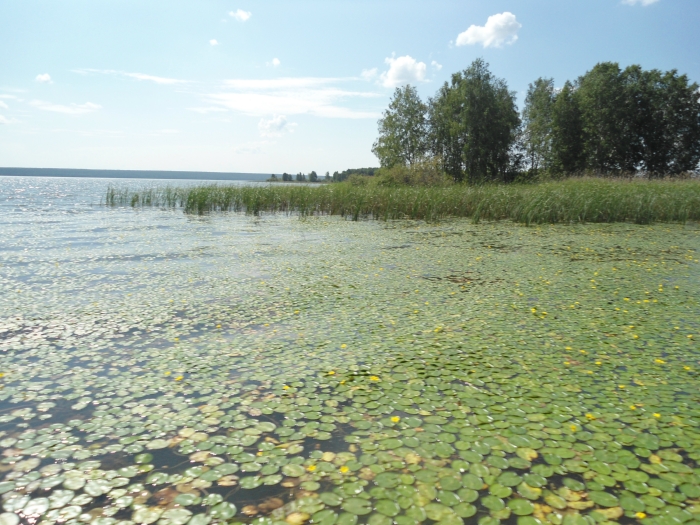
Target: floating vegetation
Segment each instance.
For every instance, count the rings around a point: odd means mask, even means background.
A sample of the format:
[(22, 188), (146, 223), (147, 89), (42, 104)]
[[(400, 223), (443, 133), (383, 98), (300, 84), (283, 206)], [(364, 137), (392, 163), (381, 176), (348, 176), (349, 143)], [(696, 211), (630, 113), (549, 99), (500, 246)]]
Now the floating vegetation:
[(287, 217), (196, 217), (162, 212), (101, 209), (84, 221), (72, 218), (38, 224), (6, 223), (0, 246), (0, 447), (0, 525), (42, 523), (112, 525), (199, 525), (243, 523), (262, 525), (396, 525), (441, 524), (585, 525), (640, 522), (659, 525), (700, 524), (700, 388), (698, 228), (683, 226), (591, 225), (524, 227), (506, 223), (474, 225), (462, 219), (435, 224), (411, 222), (349, 222), (329, 217), (300, 221)]
[(626, 180), (579, 178), (555, 182), (532, 184), (489, 184), (481, 186), (454, 185), (443, 187), (386, 187), (370, 184), (356, 186), (348, 183), (325, 185), (320, 187), (298, 186), (236, 186), (215, 184), (191, 187), (154, 187), (138, 190), (110, 187), (105, 198), (106, 205), (114, 206), (183, 208), (186, 213), (199, 214), (217, 211), (242, 211), (255, 215), (266, 212), (298, 213), (303, 216), (316, 215), (338, 215), (356, 220), (367, 217), (381, 220), (408, 219), (433, 221), (453, 217), (470, 218), (474, 221), (507, 219), (524, 224), (634, 222), (639, 223), (700, 221), (700, 180)]

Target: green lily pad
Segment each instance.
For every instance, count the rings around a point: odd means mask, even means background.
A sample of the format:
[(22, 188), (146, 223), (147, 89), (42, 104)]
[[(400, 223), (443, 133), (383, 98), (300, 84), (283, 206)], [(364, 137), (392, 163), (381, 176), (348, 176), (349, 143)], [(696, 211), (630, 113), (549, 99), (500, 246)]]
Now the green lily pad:
[(619, 501), (617, 497), (609, 493), (600, 491), (591, 491), (588, 495), (589, 499), (601, 506), (606, 507), (614, 507), (619, 505)]
[(511, 509), (513, 513), (519, 516), (523, 516), (531, 514), (534, 512), (534, 506), (529, 500), (516, 498), (508, 501), (507, 506)]
[(287, 464), (282, 467), (282, 473), (287, 476), (292, 477), (299, 477), (305, 474), (306, 470), (302, 466), (294, 464)]
[(397, 515), (401, 510), (399, 506), (395, 501), (387, 499), (380, 499), (375, 503), (375, 507), (377, 511), (384, 515), (393, 517)]
[(341, 505), (342, 509), (348, 513), (353, 514), (357, 516), (369, 514), (372, 510), (371, 502), (361, 498), (351, 497), (344, 500)]

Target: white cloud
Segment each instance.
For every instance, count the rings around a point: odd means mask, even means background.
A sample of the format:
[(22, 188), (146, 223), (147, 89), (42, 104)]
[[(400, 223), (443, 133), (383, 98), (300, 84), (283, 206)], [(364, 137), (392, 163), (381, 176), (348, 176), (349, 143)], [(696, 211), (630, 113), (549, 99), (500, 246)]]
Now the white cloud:
[(426, 64), (422, 62), (417, 62), (412, 56), (407, 55), (396, 58), (392, 56), (385, 59), (385, 63), (389, 64), (389, 69), (381, 74), (380, 79), (382, 85), (386, 87), (394, 87), (415, 82), (419, 82), (424, 81), (426, 73)]
[(436, 71), (440, 71), (441, 70), (443, 66), (436, 61), (434, 59), (431, 63), (431, 65)]
[(150, 75), (138, 73), (126, 73), (126, 72), (122, 75), (129, 77), (134, 78), (138, 80), (144, 80), (154, 82), (158, 84), (175, 84), (186, 83), (186, 81), (176, 79), (161, 77)]
[(349, 99), (360, 99), (381, 96), (375, 93), (350, 91), (341, 89), (332, 85), (349, 79), (308, 77), (282, 78), (265, 80), (259, 79), (238, 79), (226, 80), (224, 84), (228, 90), (204, 95), (207, 101), (227, 109), (253, 116), (265, 117), (269, 115), (291, 115), (306, 114), (323, 117), (342, 118), (377, 118), (378, 112), (351, 109), (340, 104)]
[(188, 83), (188, 81), (183, 80), (138, 73), (127, 72), (115, 70), (108, 70), (84, 68), (80, 69), (72, 70), (73, 72), (81, 74), (89, 74), (93, 73), (124, 76), (142, 81), (148, 81), (164, 85), (168, 85)]
[(281, 63), (281, 61), (277, 58), (273, 58), (271, 62), (269, 62), (265, 63), (269, 66), (278, 67)]
[(13, 122), (2, 115), (0, 115), (0, 124), (9, 124)]
[(43, 73), (45, 74), (39, 74), (35, 77), (35, 81), (42, 83), (52, 83), (51, 78), (49, 74), (47, 73)]
[(211, 46), (215, 46), (219, 45), (219, 42), (215, 39), (210, 39), (209, 42)]
[(186, 108), (190, 111), (196, 112), (198, 113), (205, 114), (213, 112), (227, 112), (227, 110), (223, 108), (219, 107), (193, 107), (191, 108)]
[(228, 87), (241, 90), (268, 90), (299, 89), (318, 87), (344, 80), (340, 78), (306, 77), (282, 77), (275, 79), (235, 79), (225, 80), (224, 84)]
[(517, 32), (522, 26), (517, 20), (515, 15), (509, 12), (502, 12), (488, 17), (485, 26), (481, 26), (471, 25), (468, 29), (457, 36), (456, 45), (461, 46), (467, 45), (482, 44), (484, 48), (491, 47), (500, 47), (506, 44), (512, 44), (518, 39)]
[(0, 101), (0, 108), (9, 109), (9, 107), (6, 103), (1, 100)]
[(263, 153), (264, 149), (266, 145), (270, 144), (270, 141), (263, 140), (261, 141), (247, 142), (233, 148), (233, 154), (258, 154)]
[(248, 11), (245, 11), (241, 9), (237, 9), (236, 11), (230, 11), (229, 14), (230, 16), (239, 21), (244, 22), (248, 20), (252, 15), (252, 13)]
[(286, 132), (293, 132), (294, 128), (298, 124), (294, 123), (289, 123), (284, 115), (278, 115), (268, 119), (262, 118), (257, 125), (261, 136), (266, 137), (277, 137), (281, 136)]
[(373, 79), (377, 76), (378, 72), (378, 68), (373, 68), (371, 69), (366, 69), (362, 70), (361, 75), (361, 77), (365, 80), (369, 81)]
[(67, 105), (55, 104), (39, 100), (32, 100), (29, 105), (41, 110), (75, 115), (93, 112), (102, 108), (102, 106), (87, 101), (85, 104), (74, 104)]
[(628, 5), (635, 6), (633, 5), (638, 5), (647, 6), (655, 3), (659, 1), (660, 0), (622, 0), (622, 3)]

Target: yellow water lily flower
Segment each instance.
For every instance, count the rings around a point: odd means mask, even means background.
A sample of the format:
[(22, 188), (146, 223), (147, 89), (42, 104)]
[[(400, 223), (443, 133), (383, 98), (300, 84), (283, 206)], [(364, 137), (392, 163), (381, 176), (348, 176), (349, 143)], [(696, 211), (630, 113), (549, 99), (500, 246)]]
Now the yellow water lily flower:
[(349, 472), (350, 468), (344, 465), (342, 467), (341, 465), (340, 469), (339, 469), (341, 473), (345, 473)]
[(373, 381), (380, 381), (380, 378), (378, 376), (372, 375), (371, 377), (370, 375), (370, 380)]
[(178, 375), (180, 376), (175, 377), (175, 381), (181, 381), (184, 377), (182, 375)]
[(395, 423), (399, 422), (401, 418), (398, 416), (393, 416), (392, 418), (391, 416), (391, 421)]
[(660, 418), (661, 416), (661, 414), (659, 413), (655, 413), (652, 415), (656, 418)]
[(310, 472), (312, 472), (316, 470), (316, 466), (315, 465), (311, 465), (307, 467), (307, 470)]
[(655, 363), (660, 364), (664, 364), (665, 362), (665, 360), (657, 358), (656, 360), (655, 358)]
[(647, 517), (646, 513), (642, 512), (637, 512), (636, 514), (635, 512), (635, 517), (639, 518), (637, 519), (643, 519)]

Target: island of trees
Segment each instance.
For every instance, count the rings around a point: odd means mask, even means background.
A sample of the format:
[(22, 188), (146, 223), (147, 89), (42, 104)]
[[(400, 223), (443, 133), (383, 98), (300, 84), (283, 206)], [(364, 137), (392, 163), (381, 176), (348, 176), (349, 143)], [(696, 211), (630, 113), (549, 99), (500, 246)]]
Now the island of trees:
[(409, 85), (396, 89), (389, 105), (379, 122), (379, 136), (371, 149), (379, 160), (384, 174), (387, 170), (440, 171), (456, 181), (479, 182), (543, 179), (572, 174), (615, 175), (643, 174), (653, 178), (697, 171), (700, 160), (700, 95), (698, 85), (676, 71), (645, 70), (636, 64), (623, 70), (617, 63), (600, 63), (574, 81), (568, 81), (557, 89), (552, 78), (540, 78), (529, 85), (522, 113), (517, 110), (515, 92), (509, 90), (505, 80), (493, 76), (485, 60), (477, 59), (465, 70), (454, 74), (427, 102), (422, 101), (415, 88)]

